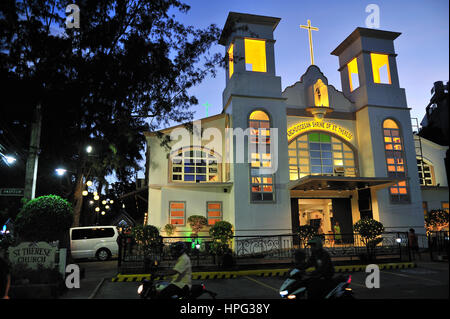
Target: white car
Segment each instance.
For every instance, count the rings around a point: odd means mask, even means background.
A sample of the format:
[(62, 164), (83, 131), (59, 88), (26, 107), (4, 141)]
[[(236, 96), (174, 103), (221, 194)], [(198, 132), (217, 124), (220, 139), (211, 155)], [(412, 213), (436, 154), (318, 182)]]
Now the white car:
[(118, 242), (117, 244), (118, 231), (116, 226), (90, 226), (88, 227), (80, 227), (70, 228), (70, 244), (71, 254), (74, 259), (88, 258), (92, 258), (94, 257), (101, 261), (107, 260), (114, 256), (118, 255)]

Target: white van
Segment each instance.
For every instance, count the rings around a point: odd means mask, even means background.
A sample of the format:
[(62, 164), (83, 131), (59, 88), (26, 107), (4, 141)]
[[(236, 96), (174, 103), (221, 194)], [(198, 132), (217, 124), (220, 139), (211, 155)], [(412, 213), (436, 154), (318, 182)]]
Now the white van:
[(70, 228), (70, 242), (71, 254), (74, 259), (87, 258), (91, 258), (96, 257), (98, 260), (103, 261), (107, 260), (114, 256), (118, 255), (118, 242), (117, 244), (118, 231), (116, 226), (91, 226), (87, 227), (80, 227)]

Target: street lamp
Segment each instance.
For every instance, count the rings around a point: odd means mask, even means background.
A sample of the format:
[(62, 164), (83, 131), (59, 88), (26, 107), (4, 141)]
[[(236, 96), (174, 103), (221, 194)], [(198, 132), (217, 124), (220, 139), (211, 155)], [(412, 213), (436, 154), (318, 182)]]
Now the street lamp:
[(16, 162), (16, 158), (12, 156), (6, 155), (0, 153), (1, 156), (2, 154), (3, 159), (6, 164), (11, 165)]
[(92, 146), (88, 145), (86, 148), (86, 152), (89, 153), (91, 153), (93, 149)]
[(63, 176), (67, 171), (67, 170), (62, 168), (59, 168), (55, 169), (56, 174), (59, 176)]
[(89, 195), (88, 194), (88, 192), (89, 191), (86, 190), (82, 191), (82, 195), (85, 196)]
[(99, 196), (98, 195), (94, 195), (94, 200), (99, 200)]
[(89, 187), (93, 185), (93, 182), (89, 180), (89, 181), (86, 182), (86, 185)]

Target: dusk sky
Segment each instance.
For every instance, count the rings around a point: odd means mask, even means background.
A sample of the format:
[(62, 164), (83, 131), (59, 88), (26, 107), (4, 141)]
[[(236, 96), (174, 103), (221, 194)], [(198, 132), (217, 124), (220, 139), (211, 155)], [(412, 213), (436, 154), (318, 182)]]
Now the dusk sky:
[[(445, 82), (449, 80), (449, 4), (448, 0), (410, 1), (401, 0), (389, 1), (368, 1), (346, 0), (335, 1), (237, 0), (220, 1), (212, 0), (190, 0), (184, 2), (190, 5), (191, 9), (187, 15), (177, 14), (178, 19), (185, 24), (203, 27), (213, 23), (222, 28), (230, 11), (282, 18), (274, 33), (275, 41), (275, 53), (276, 75), (282, 77), (282, 90), (297, 82), (310, 64), (308, 32), (298, 26), (307, 24), (307, 19), (311, 20), (312, 26), (318, 27), (320, 31), (313, 31), (314, 57), (315, 63), (327, 77), (330, 84), (341, 90), (341, 83), (338, 68), (338, 58), (330, 54), (356, 27), (366, 27), (365, 22), (368, 15), (365, 11), (366, 5), (375, 4), (380, 7), (380, 29), (403, 33), (394, 41), (397, 58), (400, 86), (406, 90), (407, 102), (411, 109), (411, 116), (421, 120), (424, 115), (424, 110), (430, 99), (430, 91), (434, 82), (441, 80)], [(199, 101), (199, 105), (194, 108), (196, 112), (194, 119), (206, 117), (206, 110), (203, 104), (210, 103), (209, 116), (222, 112), (222, 94), (225, 84), (224, 69), (218, 72), (217, 77), (207, 79), (192, 91)], [(218, 44), (213, 49), (223, 53), (225, 49)]]

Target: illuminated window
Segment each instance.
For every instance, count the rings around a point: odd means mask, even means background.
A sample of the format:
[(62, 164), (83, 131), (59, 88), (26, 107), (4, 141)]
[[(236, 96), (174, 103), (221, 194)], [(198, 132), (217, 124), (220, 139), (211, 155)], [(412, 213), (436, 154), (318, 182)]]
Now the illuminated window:
[(349, 62), (347, 66), (348, 66), (349, 77), (350, 91), (352, 91), (359, 87), (359, 78), (357, 62), (357, 58), (355, 58)]
[(207, 213), (208, 225), (213, 225), (217, 222), (222, 220), (222, 202), (207, 202)]
[(192, 149), (181, 149), (172, 156), (171, 166), (172, 172), (172, 182), (190, 182), (194, 183), (203, 182), (218, 182), (220, 179), (220, 172), (218, 159), (213, 152), (200, 148), (196, 148)]
[(324, 133), (311, 133), (301, 135), (292, 141), (289, 145), (288, 151), (289, 157), (289, 164), (290, 180), (294, 180), (309, 175), (341, 175), (355, 177), (357, 173), (354, 152), (350, 147), (339, 139)]
[(443, 202), (441, 203), (442, 207), (442, 210), (447, 211), (445, 212), (449, 213), (449, 202)]
[(229, 48), (227, 54), (228, 52), (229, 72), (229, 77), (230, 79), (234, 71), (233, 53), (234, 44), (231, 44)]
[(170, 201), (169, 204), (169, 223), (173, 225), (182, 226), (186, 225), (185, 224), (185, 218), (186, 206), (185, 202), (174, 201)]
[(329, 107), (329, 103), (327, 86), (323, 83), (321, 79), (318, 79), (316, 83), (315, 83), (313, 87), (314, 91), (315, 106), (318, 107), (320, 106)]
[(435, 185), (434, 178), (434, 171), (432, 165), (430, 165), (424, 161), (420, 159), (417, 159), (417, 164), (419, 176), (420, 185), (423, 186), (430, 186)]
[[(383, 123), (383, 128), (385, 152), (387, 171), (389, 177), (398, 178), (406, 178), (407, 176), (404, 149), (399, 127), (396, 122), (390, 119), (386, 119)], [(409, 196), (408, 183), (404, 180), (390, 187), (389, 190), (391, 197), (391, 201), (396, 202), (409, 201)]]
[(249, 120), (250, 136), (250, 163), (251, 201), (273, 201), (274, 197), (273, 174), (266, 174), (263, 170), (272, 168), (272, 160), (270, 148), (270, 123), (269, 116), (264, 111), (255, 111), (250, 114)]
[(428, 205), (426, 201), (423, 201), (422, 204), (424, 216), (427, 217), (428, 211)]
[(371, 57), (372, 67), (373, 73), (374, 83), (380, 83), (391, 84), (390, 70), (389, 68), (388, 55), (384, 54), (381, 54), (371, 53)]
[(261, 40), (245, 39), (244, 44), (245, 42), (245, 58), (246, 70), (249, 71), (262, 72), (266, 72), (266, 56), (265, 41)]

